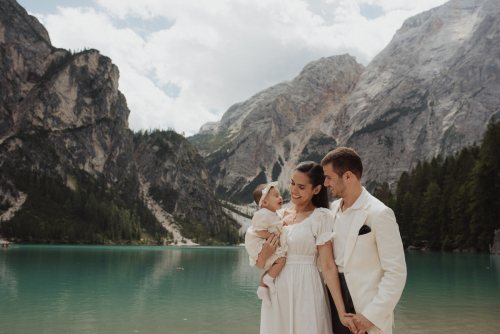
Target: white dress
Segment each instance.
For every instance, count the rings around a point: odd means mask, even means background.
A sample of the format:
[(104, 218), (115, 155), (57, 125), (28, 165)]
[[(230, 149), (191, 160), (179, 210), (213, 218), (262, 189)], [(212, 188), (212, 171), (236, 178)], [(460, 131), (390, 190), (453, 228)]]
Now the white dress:
[(334, 238), (333, 225), (333, 217), (331, 211), (325, 208), (317, 208), (310, 216), (301, 222), (290, 226), (286, 226), (288, 250), (286, 264), (275, 280), (276, 293), (271, 294), (271, 307), (262, 302), (260, 334), (332, 334), (332, 323), (329, 303), (325, 284), (316, 265), (318, 258), (317, 246), (322, 245)]
[(276, 248), (276, 252), (267, 260), (264, 269), (268, 270), (278, 258), (286, 256), (287, 249), (285, 232), (282, 220), (282, 212), (273, 212), (265, 208), (263, 208), (254, 213), (252, 220), (252, 226), (249, 227), (245, 236), (245, 247), (249, 255), (249, 261), (251, 266), (255, 266), (259, 254), (266, 239), (261, 238), (255, 231), (263, 230), (280, 235), (280, 246)]

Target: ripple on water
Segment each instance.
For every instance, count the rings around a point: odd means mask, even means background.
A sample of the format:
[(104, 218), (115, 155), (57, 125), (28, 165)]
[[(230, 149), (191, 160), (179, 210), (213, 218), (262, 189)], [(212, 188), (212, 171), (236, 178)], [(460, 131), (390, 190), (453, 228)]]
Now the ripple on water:
[[(20, 246), (0, 250), (0, 333), (170, 333), (259, 333), (260, 304), (255, 293), (262, 273), (249, 266), (246, 251), (241, 247), (119, 247), (91, 246)], [(407, 258), (409, 276), (402, 298), (395, 311), (396, 323), (395, 334), (450, 333), (500, 333), (498, 304), (500, 300), (500, 256), (428, 252), (407, 252)], [(175, 270), (183, 266), (183, 271)]]

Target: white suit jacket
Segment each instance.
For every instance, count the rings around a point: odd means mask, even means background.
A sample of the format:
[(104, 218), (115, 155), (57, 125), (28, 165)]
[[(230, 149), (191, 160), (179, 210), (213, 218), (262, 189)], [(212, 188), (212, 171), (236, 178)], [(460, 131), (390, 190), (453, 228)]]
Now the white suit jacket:
[[(362, 314), (375, 325), (368, 334), (392, 333), (393, 317), (393, 311), (401, 296), (406, 280), (407, 275), (404, 250), (398, 226), (393, 211), (373, 196), (364, 188), (359, 200), (351, 208), (356, 210), (349, 231), (346, 244), (344, 259), (344, 273), (347, 285), (353, 301), (356, 312)], [(337, 200), (330, 205), (334, 218), (342, 200)], [(367, 225), (371, 228), (371, 232), (360, 236), (358, 234), (360, 229), (363, 225)]]

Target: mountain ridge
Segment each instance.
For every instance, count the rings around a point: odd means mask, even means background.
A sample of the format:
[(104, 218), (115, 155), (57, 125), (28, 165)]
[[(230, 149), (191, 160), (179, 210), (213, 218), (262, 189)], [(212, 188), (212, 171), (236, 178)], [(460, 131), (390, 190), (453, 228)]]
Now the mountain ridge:
[[(178, 196), (162, 206), (174, 206), (173, 217), (178, 228), (206, 243), (239, 243), (238, 224), (224, 213), (211, 185), (204, 161), (188, 141), (181, 135), (171, 132), (170, 137), (175, 138), (175, 150), (167, 149), (159, 153), (143, 143), (144, 152), (138, 152), (128, 121), (129, 111), (125, 96), (118, 90), (119, 70), (110, 58), (93, 49), (75, 53), (52, 46), (47, 32), (41, 24), (13, 0), (0, 0), (0, 49), (2, 56), (0, 82), (0, 214), (7, 210), (23, 194), (28, 194), (26, 202), (10, 221), (0, 224), (1, 231), (5, 236), (41, 242), (67, 242), (102, 243), (140, 242), (144, 232), (149, 233), (148, 240), (156, 242), (182, 242), (183, 237), (168, 226), (162, 226), (152, 213), (154, 205), (146, 205), (142, 194), (145, 184), (156, 184), (156, 191), (163, 192), (175, 187)], [(176, 175), (172, 180), (159, 178), (153, 173), (147, 173), (143, 159), (156, 166), (167, 175)], [(189, 201), (190, 193), (208, 203), (206, 208), (201, 208), (196, 201)], [(193, 190), (189, 183), (204, 185)], [(192, 228), (201, 227), (195, 234)], [(196, 172), (205, 170), (204, 176)], [(138, 153), (152, 153), (143, 156)], [(151, 139), (146, 135), (144, 141)]]
[[(448, 154), (480, 140), (492, 115), (500, 116), (500, 101), (497, 93), (500, 88), (500, 50), (497, 42), (500, 38), (500, 4), (494, 1), (456, 0), (407, 19), (386, 47), (365, 67), (358, 67), (359, 74), (350, 84), (354, 87), (344, 97), (342, 103), (337, 103), (323, 119), (312, 112), (309, 121), (319, 123), (311, 136), (301, 135), (287, 143), (285, 136), (260, 141), (261, 145), (272, 146), (277, 154), (257, 153), (237, 140), (245, 133), (254, 137), (259, 135), (258, 127), (269, 126), (263, 102), (255, 106), (251, 104), (253, 98), (230, 107), (216, 128), (213, 124), (202, 127), (206, 133), (187, 139), (200, 142), (202, 136), (219, 136), (225, 128), (228, 120), (240, 115), (244, 120), (238, 119), (225, 142), (220, 138), (218, 147), (213, 147), (205, 157), (210, 170), (221, 190), (236, 198), (255, 178), (267, 182), (275, 179), (270, 171), (281, 168), (278, 178), (281, 187), (286, 189), (288, 176), (298, 162), (310, 159), (317, 161), (330, 150), (340, 146), (354, 147), (360, 154), (366, 167), (362, 182), (370, 190), (387, 181), (394, 190), (401, 171), (410, 170), (418, 161), (431, 158), (437, 154)], [(290, 130), (303, 124), (292, 112), (281, 115), (291, 121)], [(267, 95), (270, 100), (281, 101), (274, 86), (257, 94)], [(330, 73), (337, 76), (315, 83), (319, 85), (335, 79), (341, 84), (346, 76)], [(300, 103), (291, 98), (290, 109), (299, 108)], [(245, 162), (240, 166), (233, 162), (237, 157)], [(256, 162), (245, 161), (244, 155), (251, 156)], [(231, 153), (237, 148), (241, 151), (240, 155)], [(287, 146), (294, 154), (286, 155)], [(266, 160), (262, 156), (267, 154), (273, 158)], [(265, 168), (263, 178), (259, 167)], [(298, 77), (308, 70), (308, 64)]]

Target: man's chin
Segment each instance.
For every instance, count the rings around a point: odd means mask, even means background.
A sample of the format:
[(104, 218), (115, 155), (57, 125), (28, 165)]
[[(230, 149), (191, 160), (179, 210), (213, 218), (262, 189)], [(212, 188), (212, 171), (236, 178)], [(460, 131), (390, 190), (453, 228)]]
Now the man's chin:
[(342, 196), (342, 195), (338, 193), (333, 189), (330, 188), (331, 193), (333, 198), (341, 198)]

